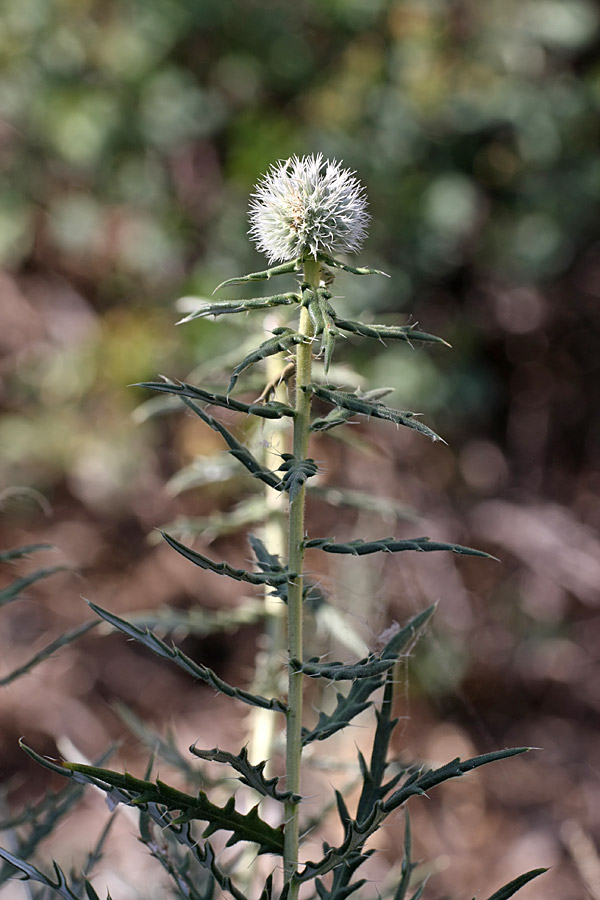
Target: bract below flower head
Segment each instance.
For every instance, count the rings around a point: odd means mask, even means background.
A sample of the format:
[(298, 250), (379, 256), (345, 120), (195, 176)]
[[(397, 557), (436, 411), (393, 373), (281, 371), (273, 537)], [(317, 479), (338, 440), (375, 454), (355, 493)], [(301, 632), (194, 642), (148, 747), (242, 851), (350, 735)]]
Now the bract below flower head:
[(284, 262), (309, 255), (316, 258), (319, 251), (330, 255), (340, 252), (358, 252), (364, 240), (369, 219), (364, 189), (351, 170), (342, 168), (340, 162), (323, 159), (322, 154), (300, 157), (295, 156), (275, 164), (258, 184), (251, 198), (249, 218), (251, 227), (249, 233), (260, 251), (266, 254), (270, 262)]

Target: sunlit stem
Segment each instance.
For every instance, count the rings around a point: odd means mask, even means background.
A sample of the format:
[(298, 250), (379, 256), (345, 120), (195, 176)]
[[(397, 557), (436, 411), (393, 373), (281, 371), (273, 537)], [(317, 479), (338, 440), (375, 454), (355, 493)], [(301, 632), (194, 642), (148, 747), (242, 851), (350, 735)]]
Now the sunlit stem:
[[(303, 616), (302, 601), (303, 589), (305, 486), (303, 485), (289, 506), (289, 526), (288, 563), (289, 571), (296, 574), (288, 583), (288, 658), (303, 659)], [(300, 318), (299, 331), (308, 338), (307, 342), (298, 344), (296, 354), (296, 379), (293, 454), (298, 459), (306, 459), (310, 430), (311, 393), (301, 389), (310, 383), (312, 355), (311, 342), (314, 332), (313, 326), (306, 307), (302, 307)], [(289, 669), (289, 673), (286, 742), (286, 789), (296, 794), (300, 794), (302, 706), (303, 697), (302, 684), (302, 675)], [(298, 867), (299, 827), (299, 804), (286, 803), (285, 810), (284, 879), (290, 882), (289, 900), (294, 900), (298, 892), (298, 885), (291, 880)], [(304, 279), (316, 291), (319, 285), (320, 265), (316, 260), (306, 259), (304, 267)]]

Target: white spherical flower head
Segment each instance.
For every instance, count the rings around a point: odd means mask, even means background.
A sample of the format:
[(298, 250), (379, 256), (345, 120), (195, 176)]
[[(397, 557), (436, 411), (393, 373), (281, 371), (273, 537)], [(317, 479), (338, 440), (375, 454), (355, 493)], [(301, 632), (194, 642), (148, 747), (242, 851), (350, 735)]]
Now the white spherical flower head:
[(310, 255), (316, 258), (319, 251), (331, 255), (341, 252), (358, 252), (364, 240), (369, 219), (364, 189), (351, 170), (342, 168), (340, 162), (323, 159), (322, 154), (300, 157), (295, 156), (275, 164), (258, 184), (251, 198), (249, 219), (251, 227), (249, 233), (260, 251), (266, 253), (270, 263), (288, 261)]

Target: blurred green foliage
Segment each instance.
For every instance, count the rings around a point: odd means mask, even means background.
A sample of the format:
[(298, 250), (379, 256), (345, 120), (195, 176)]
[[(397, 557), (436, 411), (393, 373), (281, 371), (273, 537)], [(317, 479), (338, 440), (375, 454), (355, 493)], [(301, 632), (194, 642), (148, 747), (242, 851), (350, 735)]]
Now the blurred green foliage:
[(2, 258), (13, 266), (39, 256), (94, 283), (108, 281), (112, 297), (126, 280), (125, 296), (139, 283), (150, 298), (171, 296), (199, 256), (196, 279), (202, 281), (205, 254), (220, 271), (225, 260), (243, 266), (244, 244), (240, 209), (256, 176), (278, 157), (320, 149), (358, 168), (369, 186), (374, 218), (372, 249), (404, 272), (404, 282), (439, 278), (473, 258), (497, 273), (540, 278), (565, 269), (594, 225), (594, 210), (600, 191), (600, 160), (597, 156), (599, 76), (596, 60), (585, 55), (598, 41), (598, 10), (589, 0), (493, 0), (483, 5), (437, 0), (402, 2), (359, 0), (249, 3), (238, 0), (153, 0), (145, 3), (120, 0), (8, 0), (1, 28), (3, 151), (7, 181), (0, 239)]
[[(404, 386), (418, 371), (418, 401), (440, 411), (462, 390), (468, 417), (497, 402), (498, 385), (480, 358), (482, 317), (493, 315), (507, 332), (520, 330), (519, 307), (492, 309), (494, 291), (545, 285), (571, 271), (596, 243), (600, 179), (598, 108), (600, 102), (599, 13), (593, 0), (492, 0), (480, 5), (461, 0), (159, 0), (7, 0), (0, 25), (0, 150), (5, 176), (0, 205), (0, 260), (16, 277), (46, 279), (73, 290), (97, 319), (93, 333), (66, 346), (37, 344), (5, 391), (15, 398), (25, 382), (43, 381), (45, 406), (65, 404), (77, 419), (85, 391), (112, 391), (166, 368), (181, 375), (202, 361), (205, 345), (234, 346), (241, 340), (234, 324), (222, 337), (206, 322), (164, 336), (175, 318), (171, 302), (180, 294), (207, 294), (226, 276), (263, 266), (247, 239), (245, 213), (250, 188), (273, 160), (295, 153), (323, 152), (356, 169), (369, 190), (373, 223), (364, 258), (394, 276), (377, 283), (339, 281), (350, 312), (404, 313), (427, 306), (428, 320), (456, 344), (451, 376), (443, 374), (444, 361), (420, 359), (409, 375), (402, 360), (379, 357), (376, 366), (387, 374), (384, 382)], [(31, 437), (23, 422), (8, 419), (13, 457)]]

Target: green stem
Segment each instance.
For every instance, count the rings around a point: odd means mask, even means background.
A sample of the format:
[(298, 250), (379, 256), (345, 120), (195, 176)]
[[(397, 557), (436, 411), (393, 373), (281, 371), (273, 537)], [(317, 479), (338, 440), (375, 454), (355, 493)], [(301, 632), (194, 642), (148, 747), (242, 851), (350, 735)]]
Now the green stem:
[[(289, 571), (298, 574), (288, 582), (288, 658), (303, 659), (303, 640), (302, 633), (303, 619), (302, 600), (303, 588), (305, 488), (303, 484), (289, 507), (289, 532), (288, 561)], [(286, 789), (296, 794), (300, 793), (302, 706), (303, 697), (301, 673), (289, 670), (287, 727), (286, 734)], [(298, 344), (296, 352), (296, 381), (293, 453), (296, 458), (305, 459), (307, 455), (310, 427), (311, 394), (301, 389), (311, 381), (312, 348), (311, 342)], [(284, 877), (290, 884), (289, 900), (296, 900), (299, 886), (291, 880), (298, 868), (299, 828), (299, 804), (287, 803), (285, 810)], [(304, 278), (315, 291), (319, 285), (320, 265), (316, 260), (306, 259), (304, 265)], [(300, 333), (312, 339), (314, 330), (307, 308), (302, 307), (299, 328)]]

